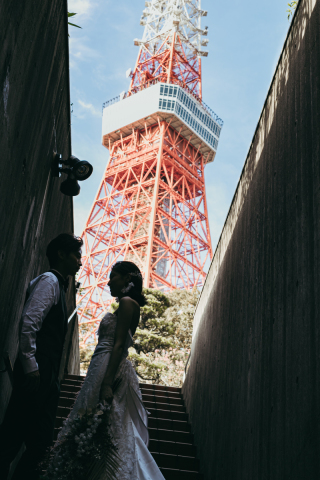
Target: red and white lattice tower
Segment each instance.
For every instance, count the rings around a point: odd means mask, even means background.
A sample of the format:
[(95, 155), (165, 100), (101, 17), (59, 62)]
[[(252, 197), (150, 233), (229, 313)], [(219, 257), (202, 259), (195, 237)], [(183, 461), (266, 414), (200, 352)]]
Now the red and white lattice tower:
[(145, 26), (143, 38), (133, 42), (141, 48), (134, 71), (129, 70), (126, 75), (131, 77), (130, 89), (103, 105), (102, 143), (109, 150), (110, 158), (83, 233), (84, 246), (83, 265), (79, 277), (81, 292), (78, 298), (80, 323), (87, 331), (84, 341), (91, 338), (96, 328), (96, 323), (106, 311), (111, 299), (107, 285), (110, 268), (116, 261), (124, 259), (135, 262), (143, 273), (145, 287), (168, 290), (177, 288), (186, 289), (203, 286), (206, 274), (204, 268), (206, 262), (212, 255), (205, 188), (204, 167), (214, 159), (223, 122), (202, 102), (201, 73), (201, 57), (209, 54), (202, 49), (207, 45), (207, 28), (201, 29), (201, 17), (208, 13), (201, 9), (201, 0), (152, 0), (147, 2), (140, 23)]

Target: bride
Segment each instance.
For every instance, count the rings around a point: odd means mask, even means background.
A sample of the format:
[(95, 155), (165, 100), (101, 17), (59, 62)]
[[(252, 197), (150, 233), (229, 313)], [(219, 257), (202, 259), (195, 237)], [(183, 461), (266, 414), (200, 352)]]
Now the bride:
[[(87, 411), (95, 408), (99, 402), (108, 402), (111, 406), (109, 421), (110, 433), (117, 448), (120, 464), (117, 474), (117, 480), (165, 480), (148, 449), (147, 413), (143, 405), (138, 383), (138, 379), (131, 363), (127, 358), (129, 348), (133, 343), (132, 338), (138, 325), (140, 316), (140, 306), (147, 304), (142, 292), (142, 276), (140, 271), (134, 263), (126, 261), (114, 263), (108, 284), (112, 296), (119, 298), (119, 308), (113, 313), (108, 313), (103, 317), (98, 330), (99, 340), (92, 358), (85, 380), (69, 417), (69, 421), (76, 417), (81, 411)], [(65, 434), (66, 425), (60, 433), (58, 439)], [(107, 474), (103, 474), (98, 480), (107, 480)], [(119, 384), (114, 393), (112, 387), (115, 383)]]

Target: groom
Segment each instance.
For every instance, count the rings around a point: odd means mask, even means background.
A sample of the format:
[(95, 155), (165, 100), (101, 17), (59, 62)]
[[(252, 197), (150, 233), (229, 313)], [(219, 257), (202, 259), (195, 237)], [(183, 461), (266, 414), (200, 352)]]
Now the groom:
[(67, 312), (65, 294), (68, 284), (68, 276), (74, 276), (81, 266), (81, 248), (83, 243), (82, 239), (69, 234), (61, 234), (49, 243), (46, 253), (50, 266), (50, 270), (31, 281), (28, 287), (20, 325), (18, 357), (14, 369), (14, 383), (13, 390), (3, 423), (0, 427), (0, 480), (7, 480), (11, 464), (24, 442), (26, 449), (17, 466), (12, 480), (35, 480), (39, 479), (38, 464), (43, 458), (48, 447), (52, 444), (55, 419), (60, 390), (58, 376), (64, 342), (67, 329)]

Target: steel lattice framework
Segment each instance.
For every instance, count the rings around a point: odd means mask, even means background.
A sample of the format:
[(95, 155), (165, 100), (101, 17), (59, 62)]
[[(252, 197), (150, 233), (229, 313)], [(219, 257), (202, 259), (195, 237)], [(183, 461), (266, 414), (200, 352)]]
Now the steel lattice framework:
[(201, 57), (208, 54), (200, 49), (209, 42), (201, 37), (207, 34), (207, 29), (201, 30), (201, 17), (208, 13), (201, 9), (200, 0), (153, 0), (147, 3), (140, 22), (145, 28), (142, 40), (134, 40), (140, 47), (137, 63), (133, 72), (129, 71), (131, 82), (129, 91), (106, 103), (103, 112), (103, 144), (109, 149), (110, 158), (83, 233), (84, 244), (83, 265), (79, 275), (81, 289), (78, 298), (79, 316), (84, 342), (92, 341), (97, 323), (110, 305), (111, 298), (107, 286), (110, 269), (114, 262), (123, 259), (134, 261), (143, 273), (145, 287), (169, 290), (177, 288), (189, 289), (202, 286), (206, 275), (204, 269), (206, 262), (212, 255), (205, 189), (204, 169), (207, 162), (213, 160), (217, 148), (222, 122), (202, 101), (201, 82)]
[(129, 92), (134, 92), (154, 81), (159, 80), (164, 82), (181, 84), (192, 93), (198, 95), (201, 99), (201, 56), (207, 56), (208, 52), (201, 50), (201, 46), (205, 46), (209, 43), (207, 39), (200, 39), (208, 34), (207, 29), (201, 29), (201, 17), (207, 15), (207, 11), (201, 10), (201, 0), (188, 1), (184, 0), (158, 1), (146, 2), (147, 7), (143, 12), (140, 22), (145, 28), (142, 40), (135, 39), (135, 45), (141, 45)]

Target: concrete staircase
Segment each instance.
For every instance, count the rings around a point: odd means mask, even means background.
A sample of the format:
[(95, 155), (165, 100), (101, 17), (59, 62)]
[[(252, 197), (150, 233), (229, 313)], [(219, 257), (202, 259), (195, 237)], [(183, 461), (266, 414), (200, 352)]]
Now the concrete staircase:
[[(149, 432), (150, 438), (149, 449), (166, 480), (203, 480), (203, 476), (199, 472), (199, 462), (196, 457), (196, 448), (193, 444), (193, 437), (187, 415), (184, 405), (180, 388), (162, 386), (158, 385), (140, 384), (144, 404), (146, 408), (150, 413), (149, 420)], [(76, 395), (80, 390), (84, 377), (71, 375), (67, 375), (61, 384), (61, 391), (55, 427), (55, 439), (62, 425), (63, 422), (69, 413), (75, 400)]]

